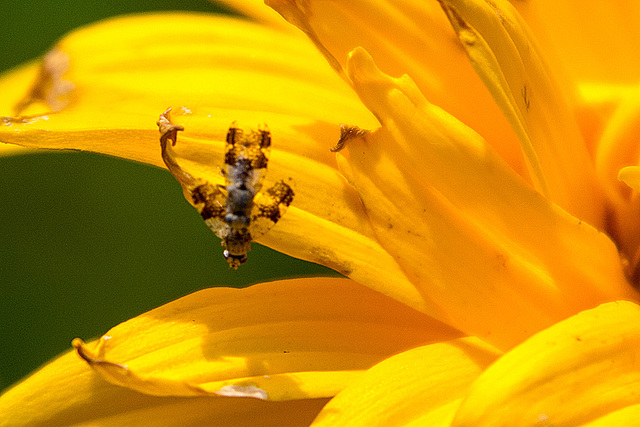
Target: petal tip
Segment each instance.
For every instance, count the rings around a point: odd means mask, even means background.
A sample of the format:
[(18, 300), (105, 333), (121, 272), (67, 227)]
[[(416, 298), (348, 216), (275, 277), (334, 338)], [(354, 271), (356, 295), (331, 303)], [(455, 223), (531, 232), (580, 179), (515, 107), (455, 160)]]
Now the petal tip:
[(375, 64), (371, 55), (363, 48), (359, 46), (354, 49), (349, 53), (347, 63), (347, 73), (350, 79), (355, 82), (356, 81), (371, 78), (380, 74), (379, 70)]
[(634, 190), (636, 191), (640, 191), (640, 166), (628, 166), (621, 169), (618, 174), (618, 180), (624, 183)]

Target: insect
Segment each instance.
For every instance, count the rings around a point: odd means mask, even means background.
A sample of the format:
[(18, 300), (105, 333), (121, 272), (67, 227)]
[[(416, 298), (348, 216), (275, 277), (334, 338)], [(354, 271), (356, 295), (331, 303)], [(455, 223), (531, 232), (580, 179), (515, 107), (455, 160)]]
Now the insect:
[(245, 132), (233, 123), (227, 131), (224, 164), (220, 171), (225, 179), (225, 185), (215, 184), (193, 177), (182, 169), (175, 159), (168, 142), (176, 143), (177, 133), (184, 128), (171, 124), (168, 109), (160, 117), (158, 122), (163, 159), (171, 172), (181, 183), (187, 199), (196, 207), (207, 224), (222, 241), (224, 248), (223, 255), (230, 267), (236, 269), (247, 261), (247, 253), (251, 248), (251, 241), (263, 235), (276, 224), (293, 200), (294, 191), (283, 179), (264, 191), (260, 191), (269, 159), (271, 140), (270, 131), (265, 127), (256, 131)]

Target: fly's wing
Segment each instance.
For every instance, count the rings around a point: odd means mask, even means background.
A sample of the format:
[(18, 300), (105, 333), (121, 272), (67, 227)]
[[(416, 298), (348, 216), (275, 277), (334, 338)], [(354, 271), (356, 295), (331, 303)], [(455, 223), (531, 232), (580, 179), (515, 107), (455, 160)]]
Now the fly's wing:
[(279, 220), (293, 200), (294, 193), (290, 185), (283, 181), (279, 181), (267, 190), (256, 194), (251, 212), (251, 219), (249, 227), (249, 231), (253, 240), (261, 236), (271, 229)]
[(270, 131), (265, 128), (258, 131), (245, 134), (243, 130), (236, 127), (235, 121), (229, 129), (226, 137), (225, 158), (225, 175), (227, 179), (227, 185), (233, 184), (233, 181), (239, 179), (246, 180), (245, 184), (251, 186), (256, 192), (261, 188), (270, 153), (271, 137)]
[(202, 217), (208, 225), (218, 237), (224, 240), (229, 234), (229, 226), (224, 220), (226, 213), (225, 205), (227, 196), (224, 187), (216, 186), (206, 182), (195, 187), (191, 193), (192, 199), (192, 203), (200, 213)]

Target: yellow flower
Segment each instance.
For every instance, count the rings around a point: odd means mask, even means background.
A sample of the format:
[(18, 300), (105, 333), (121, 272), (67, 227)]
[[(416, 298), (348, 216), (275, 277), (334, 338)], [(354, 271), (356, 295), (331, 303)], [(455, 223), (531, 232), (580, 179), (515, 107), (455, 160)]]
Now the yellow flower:
[[(175, 161), (192, 176), (219, 184), (226, 129), (232, 121), (254, 126), (267, 123), (274, 139), (267, 180), (291, 179), (296, 193), (288, 212), (259, 242), (293, 256), (330, 266), (350, 279), (302, 279), (260, 284), (244, 290), (212, 289), (200, 291), (117, 326), (94, 343), (73, 342), (77, 352), (63, 355), (0, 397), (0, 411), (12, 424), (216, 424), (296, 424), (419, 425), (622, 425), (637, 421), (640, 410), (639, 204), (640, 176), (634, 140), (638, 133), (638, 74), (634, 46), (620, 29), (636, 28), (639, 14), (610, 2), (603, 11), (584, 4), (579, 13), (548, 2), (511, 4), (505, 1), (461, 0), (359, 3), (273, 0), (270, 5), (302, 33), (283, 23), (273, 12), (248, 2), (237, 2), (262, 24), (205, 15), (147, 15), (117, 19), (73, 32), (46, 55), (40, 68), (32, 63), (3, 76), (0, 141), (27, 146), (91, 150), (163, 166), (155, 120), (170, 105), (174, 123), (184, 127), (175, 146)], [(575, 52), (568, 50), (576, 33), (585, 38)], [(345, 125), (337, 154), (328, 151), (337, 141), (341, 123)], [(621, 54), (610, 59), (609, 45)], [(613, 19), (616, 31), (606, 31)]]

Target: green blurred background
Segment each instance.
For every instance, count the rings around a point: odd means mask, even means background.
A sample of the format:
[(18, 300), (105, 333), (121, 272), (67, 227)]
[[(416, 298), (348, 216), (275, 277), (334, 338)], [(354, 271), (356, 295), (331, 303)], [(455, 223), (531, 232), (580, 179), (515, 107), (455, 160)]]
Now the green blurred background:
[[(288, 257), (254, 243), (249, 262), (237, 271), (230, 270), (222, 257), (220, 242), (210, 231), (193, 208), (187, 204), (176, 181), (164, 170), (114, 158), (88, 153), (42, 151), (35, 154), (0, 158), (0, 362), (0, 389), (4, 389), (56, 355), (68, 350), (73, 337), (89, 339), (99, 336), (118, 323), (198, 289), (215, 286), (241, 287), (265, 280), (306, 275), (338, 275), (325, 268)], [(140, 0), (133, 2), (118, 1), (22, 0), (4, 8), (0, 18), (0, 70), (5, 70), (42, 54), (60, 37), (73, 28), (119, 14), (159, 10), (184, 10), (225, 13), (224, 9), (203, 0), (164, 1)]]

